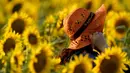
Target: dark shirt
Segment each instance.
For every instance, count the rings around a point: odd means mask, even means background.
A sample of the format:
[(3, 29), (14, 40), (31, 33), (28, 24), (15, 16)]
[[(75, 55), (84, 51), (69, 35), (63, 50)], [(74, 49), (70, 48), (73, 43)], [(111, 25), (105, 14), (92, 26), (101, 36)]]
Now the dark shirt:
[(93, 49), (91, 45), (87, 45), (89, 46), (86, 46), (82, 48), (76, 50), (68, 49), (70, 48), (66, 49), (62, 49), (64, 50), (62, 51), (60, 56), (61, 60), (61, 64), (65, 64), (65, 63), (70, 61), (71, 58), (73, 60), (74, 59), (74, 55), (75, 55), (79, 56), (80, 54), (84, 55), (88, 54), (90, 58), (96, 59), (94, 58), (99, 54), (97, 52), (93, 51)]

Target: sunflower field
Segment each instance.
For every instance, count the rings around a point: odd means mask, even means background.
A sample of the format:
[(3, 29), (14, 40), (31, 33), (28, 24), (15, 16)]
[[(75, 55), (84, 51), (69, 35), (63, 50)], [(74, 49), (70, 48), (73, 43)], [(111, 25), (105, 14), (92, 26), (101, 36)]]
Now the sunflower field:
[[(130, 73), (130, 72), (127, 71), (130, 70), (130, 9), (129, 4), (130, 6), (130, 0), (0, 0), (0, 73)], [(106, 41), (109, 47), (104, 50), (106, 51), (102, 53), (97, 56), (94, 60), (90, 58), (86, 54), (85, 56), (81, 55), (79, 57), (75, 56), (74, 57), (75, 59), (69, 62), (64, 65), (60, 65), (61, 60), (58, 56), (62, 49), (68, 47), (70, 40), (66, 34), (65, 34), (63, 26), (63, 21), (66, 16), (74, 10), (78, 8), (85, 8), (89, 10), (90, 11), (95, 12), (103, 3), (106, 7), (107, 13), (103, 31)], [(95, 67), (93, 67), (93, 63), (95, 63)]]

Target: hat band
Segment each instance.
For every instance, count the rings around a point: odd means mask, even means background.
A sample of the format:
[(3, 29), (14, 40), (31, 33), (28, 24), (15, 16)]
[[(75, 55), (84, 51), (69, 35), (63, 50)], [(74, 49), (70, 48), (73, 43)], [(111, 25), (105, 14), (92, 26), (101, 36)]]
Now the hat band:
[(78, 30), (74, 35), (72, 39), (74, 40), (79, 37), (84, 30), (85, 30), (92, 20), (94, 18), (95, 14), (92, 12), (90, 12), (89, 16), (82, 26), (78, 29)]

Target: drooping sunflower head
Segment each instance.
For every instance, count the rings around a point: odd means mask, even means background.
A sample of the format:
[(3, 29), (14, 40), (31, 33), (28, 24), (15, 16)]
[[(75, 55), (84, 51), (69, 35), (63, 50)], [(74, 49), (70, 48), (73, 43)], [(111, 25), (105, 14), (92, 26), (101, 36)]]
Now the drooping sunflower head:
[(24, 57), (22, 53), (23, 52), (20, 52), (12, 55), (10, 60), (11, 66), (11, 71), (14, 72), (22, 73), (22, 67), (24, 59)]
[(31, 23), (33, 23), (31, 18), (29, 18), (27, 14), (23, 13), (16, 13), (14, 14), (13, 14), (11, 18), (10, 18), (8, 22), (7, 28), (6, 32), (7, 30), (7, 34), (9, 32), (14, 32), (22, 35), (25, 30), (31, 25), (33, 24)]
[(75, 59), (71, 61), (66, 65), (69, 65), (65, 67), (68, 67), (66, 71), (68, 73), (93, 73), (92, 70), (92, 59), (89, 58), (88, 55), (83, 56), (83, 55), (78, 56), (80, 57), (75, 56)]
[(68, 11), (65, 7), (63, 10), (58, 12), (57, 15), (58, 16), (59, 16), (56, 24), (56, 28), (59, 29), (63, 27), (63, 21), (64, 19), (67, 15), (69, 11), (69, 9)]
[(118, 12), (120, 13), (115, 12), (111, 11), (113, 12), (110, 12), (110, 15), (114, 15), (110, 18), (109, 13), (108, 15), (107, 25), (105, 26), (107, 26), (106, 29), (110, 29), (111, 32), (108, 34), (106, 35), (110, 35), (109, 34), (113, 36), (115, 38), (119, 39), (124, 38), (124, 36), (126, 32), (126, 31), (130, 26), (130, 21), (129, 23), (130, 20), (129, 15), (130, 17), (130, 13), (124, 12)]
[(98, 56), (95, 61), (94, 61), (96, 65), (93, 70), (97, 73), (124, 73), (123, 70), (127, 70), (126, 66), (124, 65), (128, 63), (126, 59), (126, 55), (128, 55), (120, 49), (122, 48), (114, 47), (112, 48), (106, 48), (105, 52)]
[(32, 26), (28, 28), (29, 29), (25, 31), (23, 35), (24, 44), (25, 44), (27, 48), (30, 48), (35, 50), (36, 49), (41, 46), (39, 46), (40, 44), (40, 35), (38, 29), (35, 27)]
[[(51, 48), (48, 48), (49, 45), (45, 44), (42, 44), (42, 46), (39, 51), (38, 51), (34, 53), (33, 54), (29, 65), (30, 71), (32, 73), (50, 73), (51, 60), (52, 54)], [(43, 47), (43, 45), (44, 45), (44, 46)]]
[[(53, 33), (54, 37), (55, 36), (63, 37), (64, 36), (63, 23), (64, 18), (66, 17), (69, 12), (70, 11), (66, 9), (68, 8), (64, 8), (63, 10), (58, 12), (57, 14), (58, 18), (56, 22), (56, 28), (54, 28)], [(57, 32), (58, 31), (60, 32)]]
[(19, 35), (11, 32), (7, 34), (3, 34), (5, 35), (4, 38), (1, 43), (2, 43), (1, 47), (2, 51), (3, 49), (4, 55), (6, 55), (10, 52), (13, 51), (13, 53), (16, 53), (17, 51), (17, 53), (21, 51), (22, 47), (20, 39), (20, 35)]

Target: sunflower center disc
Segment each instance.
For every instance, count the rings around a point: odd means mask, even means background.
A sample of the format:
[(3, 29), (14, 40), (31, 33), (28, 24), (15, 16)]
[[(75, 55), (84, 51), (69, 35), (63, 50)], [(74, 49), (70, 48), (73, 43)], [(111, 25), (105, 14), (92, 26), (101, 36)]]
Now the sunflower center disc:
[(76, 66), (73, 73), (85, 73), (85, 69), (83, 64), (80, 64)]
[(104, 59), (101, 64), (100, 69), (101, 73), (116, 73), (116, 71), (117, 71), (119, 67), (118, 58), (115, 56), (110, 56), (110, 59)]
[[(123, 33), (125, 32), (125, 28), (129, 27), (128, 26), (128, 22), (123, 19), (121, 19), (117, 21), (115, 27), (117, 28), (116, 30), (117, 32), (122, 34)], [(124, 29), (123, 27), (118, 29), (117, 26), (118, 28), (120, 26), (124, 26)]]
[(4, 44), (3, 47), (4, 45), (3, 49), (5, 53), (8, 53), (10, 50), (15, 48), (15, 43), (14, 39), (10, 38), (8, 38)]
[(37, 44), (37, 39), (36, 35), (32, 34), (30, 34), (28, 38), (29, 38), (29, 42), (33, 45)]
[(36, 55), (37, 61), (38, 59), (37, 63), (34, 63), (33, 65), (36, 72), (36, 73), (40, 73), (41, 71), (45, 69), (47, 61), (46, 62), (46, 57), (42, 51), (40, 54)]
[(25, 24), (23, 20), (21, 19), (16, 19), (12, 24), (11, 28), (17, 33), (22, 34), (25, 28)]

